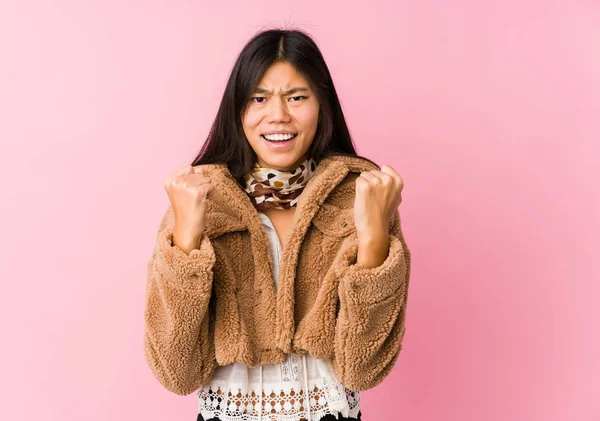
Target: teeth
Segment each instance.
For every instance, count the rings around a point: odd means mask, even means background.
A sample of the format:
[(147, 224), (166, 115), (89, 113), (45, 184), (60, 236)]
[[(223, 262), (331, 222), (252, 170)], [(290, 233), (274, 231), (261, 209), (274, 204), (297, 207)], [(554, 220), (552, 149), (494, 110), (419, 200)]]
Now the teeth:
[(296, 135), (290, 134), (277, 134), (273, 135), (263, 135), (264, 138), (268, 140), (275, 141), (279, 141), (288, 140), (294, 137)]

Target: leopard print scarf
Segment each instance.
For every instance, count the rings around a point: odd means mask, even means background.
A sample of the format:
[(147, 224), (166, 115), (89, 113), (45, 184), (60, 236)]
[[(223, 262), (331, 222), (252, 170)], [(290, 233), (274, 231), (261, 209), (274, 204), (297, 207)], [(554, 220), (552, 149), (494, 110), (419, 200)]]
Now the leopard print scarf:
[(305, 186), (314, 173), (317, 165), (315, 160), (309, 157), (291, 172), (262, 167), (256, 162), (250, 173), (245, 176), (245, 189), (251, 201), (258, 211), (269, 208), (274, 208), (280, 210), (288, 209), (296, 205)]

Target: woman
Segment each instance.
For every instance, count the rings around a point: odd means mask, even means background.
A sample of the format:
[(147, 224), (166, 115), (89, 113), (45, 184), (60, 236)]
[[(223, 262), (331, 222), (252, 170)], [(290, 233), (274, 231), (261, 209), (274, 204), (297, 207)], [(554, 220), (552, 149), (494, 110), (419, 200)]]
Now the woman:
[(411, 256), (401, 232), (399, 210), (403, 180), (390, 166), (379, 166), (355, 153), (331, 77), (321, 53), (311, 37), (299, 30), (267, 30), (255, 36), (242, 50), (233, 69), (208, 140), (192, 164), (167, 177), (164, 186), (171, 203), (160, 224), (155, 248), (149, 262), (145, 317), (145, 357), (155, 376), (166, 389), (183, 396), (198, 390), (198, 420), (361, 420), (359, 392), (379, 384), (390, 373), (403, 344)]

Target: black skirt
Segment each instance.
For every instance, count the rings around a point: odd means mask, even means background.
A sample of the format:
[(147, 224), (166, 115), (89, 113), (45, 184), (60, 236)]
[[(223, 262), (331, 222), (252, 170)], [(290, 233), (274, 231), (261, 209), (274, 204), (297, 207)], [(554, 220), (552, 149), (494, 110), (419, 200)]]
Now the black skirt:
[[(357, 418), (348, 417), (348, 418), (342, 416), (342, 414), (339, 414), (339, 418), (337, 418), (333, 415), (332, 414), (328, 414), (315, 421), (361, 421), (361, 413), (359, 410), (357, 417)], [(200, 413), (199, 413), (196, 421), (222, 421), (217, 417), (211, 418), (207, 420), (204, 419)], [(265, 417), (265, 419), (269, 419), (267, 418)]]

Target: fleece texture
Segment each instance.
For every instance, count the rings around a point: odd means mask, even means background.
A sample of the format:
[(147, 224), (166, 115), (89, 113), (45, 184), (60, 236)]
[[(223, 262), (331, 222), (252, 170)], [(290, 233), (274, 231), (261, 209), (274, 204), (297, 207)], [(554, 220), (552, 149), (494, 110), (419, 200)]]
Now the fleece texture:
[(187, 254), (171, 243), (175, 219), (170, 205), (160, 222), (155, 245), (147, 269), (144, 346), (144, 355), (154, 375), (165, 388), (179, 395), (188, 395), (208, 382), (216, 366), (239, 362), (251, 367), (283, 362), (287, 352), (299, 354), (308, 353), (320, 359), (331, 359), (336, 375), (347, 388), (359, 391), (375, 387), (389, 374), (399, 355), (404, 337), (411, 257), (401, 231), (400, 215), (397, 209), (390, 223), (389, 254), (379, 267), (366, 268), (356, 264), (358, 241), (354, 220), (355, 180), (363, 172), (381, 168), (364, 159), (350, 156), (332, 156), (322, 159), (300, 197), (281, 261), (279, 285), (276, 290), (271, 268), (272, 263), (268, 240), (258, 213), (245, 192), (236, 182), (225, 164), (212, 164), (203, 166), (214, 187), (207, 200), (206, 227), (198, 248)]

